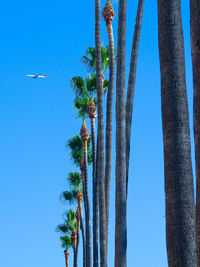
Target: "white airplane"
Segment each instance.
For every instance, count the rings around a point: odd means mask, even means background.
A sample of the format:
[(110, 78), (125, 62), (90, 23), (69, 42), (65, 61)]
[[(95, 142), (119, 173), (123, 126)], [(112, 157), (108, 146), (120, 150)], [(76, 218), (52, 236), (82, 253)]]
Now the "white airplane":
[(34, 79), (41, 78), (45, 78), (49, 75), (45, 74), (46, 75), (41, 75), (41, 72), (40, 74), (34, 75), (24, 75), (27, 77), (32, 77)]

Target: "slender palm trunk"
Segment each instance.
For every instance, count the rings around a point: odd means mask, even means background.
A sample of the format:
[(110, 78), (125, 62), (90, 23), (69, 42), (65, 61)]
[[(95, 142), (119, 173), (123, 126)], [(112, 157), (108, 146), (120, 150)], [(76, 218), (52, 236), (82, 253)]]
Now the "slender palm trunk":
[(104, 169), (104, 135), (103, 112), (103, 90), (102, 86), (101, 63), (101, 38), (100, 21), (101, 11), (100, 0), (95, 0), (95, 44), (96, 68), (97, 90), (98, 113), (98, 163), (97, 161), (98, 168), (97, 172), (98, 172), (99, 194), (99, 207), (100, 229), (100, 263), (101, 267), (107, 267), (106, 250), (106, 223), (105, 200), (105, 192)]
[(161, 78), (162, 121), (163, 131), (164, 153), (165, 181), (166, 220), (166, 233), (167, 245), (168, 263), (169, 267), (196, 267), (195, 231), (195, 211), (194, 198), (193, 177), (191, 161), (191, 152), (188, 108), (186, 87), (185, 74), (185, 68), (184, 47), (181, 14), (181, 5), (180, 0), (158, 0), (158, 27), (159, 47)]
[(75, 229), (73, 229), (71, 237), (72, 242), (73, 254), (74, 254), (73, 261), (73, 267), (77, 267), (77, 261), (76, 252), (77, 238), (77, 231), (76, 233)]
[(82, 235), (83, 249), (83, 267), (86, 267), (86, 255), (85, 257), (86, 253), (86, 248), (85, 241), (84, 226), (83, 217), (82, 212), (80, 216), (81, 231)]
[(77, 230), (76, 235), (77, 233), (77, 239), (75, 253), (75, 259), (76, 267), (78, 266), (78, 255), (79, 243), (80, 227), (80, 218), (81, 216), (79, 208), (78, 207), (76, 214), (77, 226)]
[(87, 127), (85, 123), (83, 123), (81, 130), (81, 137), (83, 141), (83, 145), (84, 161), (84, 173), (85, 177), (84, 181), (85, 195), (85, 200), (87, 209), (86, 218), (86, 257), (87, 267), (91, 267), (91, 260), (92, 262), (91, 253), (91, 232), (90, 213), (89, 195), (88, 190), (88, 165), (87, 146), (87, 140), (89, 139), (89, 135)]
[(77, 267), (76, 256), (76, 250), (77, 249), (73, 248), (73, 257), (74, 255), (73, 262), (73, 267)]
[(110, 0), (107, 0), (106, 4), (103, 11), (104, 20), (106, 21), (107, 34), (108, 38), (109, 48), (109, 81), (107, 98), (106, 119), (106, 150), (105, 171), (105, 195), (106, 217), (106, 246), (108, 251), (108, 236), (109, 216), (109, 206), (110, 192), (111, 170), (112, 147), (112, 128), (113, 94), (114, 87), (115, 67), (115, 55), (114, 40), (112, 24), (113, 19), (115, 15), (114, 11), (111, 4)]
[(92, 138), (93, 157), (93, 267), (97, 267), (99, 266), (98, 261), (98, 192), (97, 188), (96, 169), (96, 145), (95, 126), (95, 118), (91, 118), (91, 122)]
[(126, 107), (126, 191), (128, 195), (128, 179), (129, 167), (130, 149), (131, 129), (133, 106), (135, 87), (136, 78), (137, 62), (139, 46), (140, 37), (142, 24), (143, 14), (144, 4), (144, 0), (139, 0), (138, 3), (137, 13), (135, 27), (132, 44), (131, 60), (130, 65), (129, 77), (127, 94)]
[[(87, 266), (87, 244), (86, 246), (87, 235), (86, 230), (87, 232), (87, 205), (86, 198), (85, 185), (85, 181), (84, 164), (84, 158), (82, 157), (80, 165), (82, 181), (83, 195), (84, 204), (85, 216), (85, 223), (86, 227), (85, 232), (86, 237), (84, 236), (85, 237), (83, 243), (84, 241), (83, 246), (85, 247), (84, 256), (83, 258), (85, 259), (85, 266)], [(81, 229), (83, 229), (82, 232), (82, 237), (84, 233), (84, 228)], [(83, 223), (83, 219), (82, 221), (82, 225), (84, 225)]]
[(68, 259), (69, 257), (69, 253), (67, 249), (64, 251), (65, 257), (65, 259), (66, 267), (69, 267)]
[(117, 62), (117, 70), (116, 93), (116, 170), (116, 180), (115, 203), (115, 263), (115, 267), (126, 267), (127, 263), (126, 255), (127, 247), (127, 220), (126, 215), (127, 211), (126, 190), (126, 143), (125, 120), (125, 69), (126, 47), (126, 22), (127, 0), (119, 0), (118, 21), (118, 39)]
[[(83, 217), (82, 205), (81, 203), (83, 196), (80, 190), (79, 189), (77, 196), (78, 203), (78, 207), (80, 212), (80, 224), (82, 236), (83, 248), (83, 267), (86, 267), (85, 256), (86, 251), (85, 242), (84, 224)], [(83, 181), (82, 184), (83, 186)]]
[(196, 175), (196, 235), (197, 257), (197, 267), (200, 267), (200, 0), (190, 0), (190, 21), (191, 43), (192, 56), (193, 74), (193, 85), (194, 89), (193, 102), (193, 119), (194, 129), (195, 151)]

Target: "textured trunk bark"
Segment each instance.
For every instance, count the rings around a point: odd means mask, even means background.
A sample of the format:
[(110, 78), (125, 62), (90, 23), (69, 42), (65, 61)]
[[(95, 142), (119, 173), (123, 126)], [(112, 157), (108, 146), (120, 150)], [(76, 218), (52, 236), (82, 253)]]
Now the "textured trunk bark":
[(69, 253), (67, 249), (64, 251), (65, 257), (65, 259), (66, 267), (69, 267), (68, 259), (69, 257)]
[(127, 0), (119, 0), (118, 21), (118, 38), (117, 61), (117, 69), (116, 92), (116, 169), (116, 176), (115, 207), (115, 267), (126, 267), (127, 265), (126, 252), (127, 254), (127, 220), (126, 215), (127, 211), (126, 192), (126, 143), (125, 120), (125, 70), (126, 48), (126, 24)]
[(77, 267), (76, 256), (76, 251), (77, 250), (73, 249), (73, 256), (74, 254), (73, 263), (73, 267)]
[(185, 67), (184, 48), (180, 0), (158, 0), (158, 28), (161, 81), (162, 116), (164, 151), (165, 183), (166, 217), (166, 233), (167, 245), (168, 263), (169, 267), (196, 267), (195, 233), (195, 213), (194, 198), (193, 177), (191, 161), (191, 152), (188, 108), (185, 75)]
[(92, 140), (93, 158), (93, 267), (97, 267), (99, 266), (98, 261), (98, 192), (97, 188), (96, 169), (96, 142), (95, 123), (95, 118), (91, 118), (91, 124)]
[(87, 150), (87, 141), (85, 141), (83, 142), (84, 152), (84, 167), (85, 181), (84, 186), (85, 184), (85, 200), (87, 208), (86, 221), (86, 257), (87, 267), (91, 267), (91, 262), (92, 258), (91, 257), (91, 231), (90, 214), (90, 206), (89, 201), (88, 184), (88, 167)]
[(81, 214), (80, 218), (81, 222), (81, 231), (82, 235), (83, 249), (83, 267), (86, 267), (86, 256), (85, 258), (86, 252), (85, 238), (84, 229), (84, 225), (82, 211)]
[(193, 85), (194, 89), (193, 102), (193, 119), (194, 129), (195, 151), (196, 175), (196, 235), (197, 257), (197, 266), (200, 267), (200, 0), (190, 0), (190, 21), (191, 43), (192, 56), (193, 74)]
[(78, 255), (79, 241), (80, 227), (80, 222), (79, 225), (77, 223), (77, 240), (75, 254), (75, 267), (79, 266), (78, 265)]
[[(85, 199), (86, 199), (85, 188), (85, 183), (84, 172), (83, 170), (81, 174), (82, 178), (82, 182), (83, 192), (84, 203), (85, 217), (85, 226), (87, 223), (87, 205)], [(83, 244), (85, 245), (85, 254), (84, 252), (85, 266), (87, 267), (87, 249), (86, 242), (86, 238), (85, 236), (87, 235), (86, 232), (87, 226), (85, 230), (84, 242)], [(84, 230), (83, 228), (82, 235), (83, 237), (84, 231)]]
[(106, 22), (107, 31), (109, 46), (109, 82), (107, 98), (106, 119), (106, 151), (105, 172), (105, 194), (106, 216), (106, 245), (108, 251), (108, 236), (109, 214), (109, 206), (110, 192), (111, 170), (112, 148), (112, 122), (113, 100), (114, 81), (115, 73), (115, 60), (114, 41), (112, 23), (113, 22), (108, 22), (107, 24)]
[(101, 11), (100, 0), (95, 0), (95, 46), (96, 68), (97, 90), (98, 113), (98, 158), (97, 167), (98, 177), (97, 177), (99, 188), (99, 193), (98, 191), (99, 199), (99, 208), (100, 230), (100, 263), (101, 267), (107, 267), (106, 252), (106, 222), (105, 199), (105, 191), (104, 168), (104, 134), (103, 111), (103, 90), (102, 86), (101, 63), (101, 40), (100, 21)]
[(128, 194), (128, 181), (129, 167), (130, 149), (131, 129), (133, 106), (135, 87), (136, 78), (137, 62), (139, 48), (139, 44), (141, 31), (143, 15), (144, 4), (144, 0), (139, 0), (138, 3), (137, 13), (135, 27), (133, 38), (132, 47), (131, 58), (129, 76), (127, 95), (126, 106), (126, 194)]

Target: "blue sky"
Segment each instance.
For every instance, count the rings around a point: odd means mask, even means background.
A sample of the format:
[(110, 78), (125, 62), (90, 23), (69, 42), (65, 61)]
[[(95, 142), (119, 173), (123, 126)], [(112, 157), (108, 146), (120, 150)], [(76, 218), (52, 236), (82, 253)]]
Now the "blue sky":
[[(1, 63), (0, 68), (0, 178), (0, 249), (1, 253), (0, 266), (9, 267), (52, 267), (65, 266), (63, 253), (55, 227), (62, 222), (62, 215), (66, 207), (58, 201), (60, 193), (67, 188), (66, 177), (69, 172), (75, 169), (69, 157), (69, 152), (65, 148), (65, 142), (75, 134), (79, 134), (81, 121), (76, 119), (76, 113), (72, 107), (73, 95), (70, 85), (71, 78), (77, 74), (86, 77), (87, 73), (79, 61), (88, 46), (94, 46), (94, 0), (84, 1), (64, 1), (50, 2), (45, 0), (29, 2), (23, 0), (19, 2), (10, 1), (2, 3), (0, 14), (1, 26), (0, 59)], [(165, 232), (164, 179), (160, 91), (160, 77), (157, 32), (157, 10), (156, 1), (150, 0), (145, 2), (144, 15), (139, 54), (133, 117), (128, 205), (128, 266), (147, 267), (167, 267)], [(189, 1), (182, 0), (182, 9), (186, 62), (187, 84), (190, 118), (190, 125), (192, 130), (192, 74), (189, 27)], [(109, 255), (108, 266), (113, 266), (114, 258), (114, 190), (115, 138), (113, 138), (113, 159), (109, 235)], [(127, 28), (127, 78), (129, 66), (132, 38), (136, 13), (137, 1), (128, 1)], [(35, 80), (25, 77), (26, 73), (48, 73), (48, 79)], [(102, 44), (107, 45), (106, 27), (102, 19)], [(117, 15), (113, 23), (115, 42), (117, 39)], [(194, 158), (193, 132), (191, 131), (192, 149), (192, 157)], [(113, 6), (117, 14), (117, 2)], [(102, 0), (102, 7), (106, 3)], [(113, 125), (115, 134), (115, 120)], [(79, 259), (81, 263), (81, 253)]]

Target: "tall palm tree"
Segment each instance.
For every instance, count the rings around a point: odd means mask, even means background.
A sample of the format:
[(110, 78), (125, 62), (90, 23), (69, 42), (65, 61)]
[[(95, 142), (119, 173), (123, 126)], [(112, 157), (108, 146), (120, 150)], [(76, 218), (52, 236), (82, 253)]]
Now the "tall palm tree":
[(164, 153), (165, 183), (166, 219), (166, 235), (167, 243), (168, 265), (171, 267), (196, 267), (195, 225), (195, 209), (194, 200), (193, 177), (191, 158), (191, 152), (188, 107), (185, 76), (185, 69), (184, 46), (182, 25), (181, 12), (181, 0), (172, 0), (168, 1), (162, 0), (158, 0), (158, 32), (161, 79), (162, 123), (163, 131)]
[(92, 138), (93, 158), (93, 266), (98, 266), (98, 187), (96, 173), (96, 135), (95, 126), (96, 110), (96, 106), (92, 98), (91, 98), (87, 112), (91, 122), (91, 132)]
[(119, 0), (118, 19), (118, 38), (117, 61), (117, 68), (116, 91), (116, 165), (115, 172), (116, 170), (116, 175), (115, 206), (116, 204), (115, 213), (115, 267), (126, 267), (127, 234), (126, 203), (126, 143), (125, 120), (125, 70), (126, 48), (126, 24), (127, 0)]
[(112, 24), (113, 19), (115, 15), (112, 5), (110, 1), (111, 0), (107, 0), (107, 1), (102, 14), (106, 23), (107, 32), (109, 45), (109, 84), (107, 98), (106, 119), (106, 149), (105, 170), (105, 194), (106, 216), (106, 221), (107, 219), (106, 225), (107, 229), (106, 238), (106, 242), (108, 242), (108, 235), (109, 213), (109, 202), (110, 188), (111, 166), (111, 162), (112, 140), (112, 121), (113, 99), (114, 82), (115, 72), (115, 53), (114, 40)]
[(78, 255), (79, 241), (80, 226), (81, 217), (79, 209), (79, 206), (78, 206), (76, 211), (76, 215), (77, 229), (77, 233), (76, 231), (77, 237), (76, 247), (75, 256), (75, 260), (77, 264), (78, 262)]
[[(70, 203), (71, 204), (76, 205), (78, 202), (78, 206), (80, 213), (80, 224), (82, 236), (83, 244), (83, 266), (86, 267), (85, 262), (85, 252), (86, 250), (85, 245), (85, 241), (84, 224), (83, 219), (82, 206), (81, 202), (83, 198), (82, 191), (82, 181), (81, 177), (79, 173), (75, 171), (68, 174), (68, 180), (70, 184), (70, 190), (62, 192), (61, 195), (61, 200), (64, 200)], [(79, 234), (78, 232), (77, 235), (77, 243), (78, 245)], [(76, 258), (78, 253), (76, 250)], [(77, 227), (77, 233), (79, 229)]]
[[(58, 231), (65, 235), (60, 237), (63, 246), (70, 245), (71, 245), (73, 249), (74, 255), (74, 259), (73, 266), (76, 267), (77, 267), (76, 256), (75, 258), (76, 248), (76, 232), (77, 226), (76, 222), (75, 213), (72, 208), (65, 214), (64, 219), (64, 223), (57, 226), (56, 231)], [(66, 258), (68, 253), (66, 252), (66, 254), (65, 252)], [(71, 240), (71, 242), (69, 241), (69, 237)], [(68, 257), (67, 259), (67, 264), (68, 262)], [(71, 235), (71, 239), (70, 237), (70, 234)], [(67, 249), (68, 251), (68, 246)]]
[(136, 19), (134, 32), (132, 44), (131, 60), (130, 65), (129, 77), (127, 94), (126, 105), (126, 189), (127, 193), (126, 194), (128, 193), (128, 177), (129, 167), (130, 149), (131, 129), (132, 118), (133, 108), (133, 104), (135, 88), (136, 77), (137, 63), (138, 54), (140, 37), (142, 24), (143, 14), (144, 4), (144, 0), (138, 0), (138, 5)]
[(100, 235), (100, 263), (101, 267), (107, 267), (106, 239), (106, 221), (105, 198), (105, 191), (104, 168), (104, 134), (103, 111), (103, 99), (102, 76), (102, 71), (101, 48), (101, 30), (100, 26), (101, 6), (100, 0), (95, 0), (95, 54), (96, 68), (97, 90), (98, 116), (98, 153), (97, 158), (98, 156), (97, 169), (97, 177), (99, 189), (99, 201)]
[(85, 200), (87, 213), (86, 214), (86, 262), (88, 267), (91, 267), (91, 259), (92, 261), (91, 252), (91, 234), (90, 215), (90, 206), (89, 202), (88, 185), (88, 165), (87, 146), (87, 142), (90, 137), (88, 131), (88, 130), (86, 125), (84, 121), (83, 123), (80, 131), (80, 135), (83, 142), (83, 148), (84, 166), (84, 180), (85, 196)]
[(191, 43), (192, 56), (193, 74), (193, 85), (194, 89), (193, 100), (193, 121), (194, 129), (195, 151), (196, 175), (196, 235), (197, 257), (197, 266), (200, 267), (200, 18), (200, 0), (190, 0), (190, 21)]
[(69, 267), (69, 261), (68, 263), (69, 255), (69, 249), (72, 245), (72, 243), (70, 235), (69, 234), (67, 235), (61, 236), (60, 239), (62, 243), (62, 247), (66, 250), (64, 250), (65, 259), (66, 267)]

